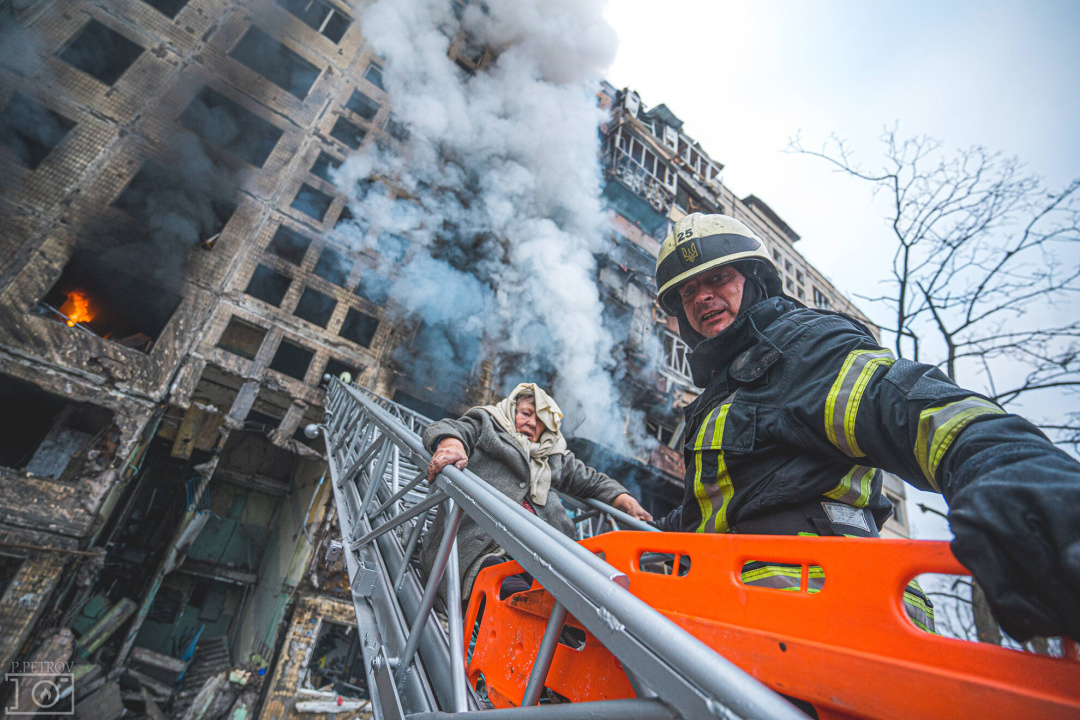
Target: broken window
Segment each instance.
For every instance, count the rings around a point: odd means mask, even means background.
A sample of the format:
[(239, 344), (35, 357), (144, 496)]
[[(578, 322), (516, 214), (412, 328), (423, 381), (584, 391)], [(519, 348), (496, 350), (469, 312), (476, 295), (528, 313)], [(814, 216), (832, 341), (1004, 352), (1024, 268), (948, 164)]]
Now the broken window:
[(244, 321), (234, 316), (230, 320), (218, 342), (217, 347), (244, 358), (249, 359), (254, 359), (267, 333), (266, 329)]
[(379, 102), (363, 93), (355, 89), (346, 104), (346, 108), (350, 110), (369, 122), (374, 119), (378, 113), (381, 106)]
[(337, 304), (334, 299), (307, 286), (304, 291), (293, 314), (320, 327), (325, 328)]
[(354, 381), (362, 371), (364, 367), (356, 367), (331, 357), (328, 359), (323, 371), (319, 376), (320, 381), (323, 375), (328, 375), (339, 378), (344, 373), (348, 372)]
[(283, 259), (297, 265), (301, 265), (307, 249), (311, 242), (310, 238), (289, 228), (285, 225), (280, 224), (267, 249)]
[(200, 182), (204, 178), (194, 177), (173, 167), (165, 168), (148, 159), (113, 204), (143, 225), (153, 228), (157, 236), (164, 240), (174, 240), (191, 244), (202, 242), (210, 249), (238, 206), (227, 200), (215, 196), (214, 188)]
[(274, 357), (270, 364), (269, 368), (299, 380), (303, 380), (310, 365), (314, 352), (291, 342), (287, 340), (282, 340)]
[(334, 43), (340, 42), (351, 23), (351, 18), (322, 0), (277, 0), (278, 4), (309, 26), (322, 34)]
[(331, 131), (330, 136), (354, 150), (359, 149), (366, 135), (366, 131), (343, 117), (339, 117)]
[(63, 139), (76, 123), (51, 110), (35, 99), (16, 92), (0, 112), (0, 144), (8, 149), (16, 162), (31, 170), (35, 169)]
[(674, 436), (674, 430), (671, 428), (651, 418), (646, 417), (645, 422), (646, 431), (649, 436), (655, 438), (665, 445), (669, 445)]
[(249, 282), (244, 292), (275, 307), (279, 307), (291, 283), (291, 279), (264, 265), (258, 265)]
[(387, 302), (390, 290), (393, 284), (392, 280), (372, 270), (367, 270), (362, 275), (354, 293), (359, 296), (371, 302), (381, 306)]
[(188, 0), (142, 0), (160, 12), (170, 18), (175, 18), (181, 9), (187, 4)]
[(333, 184), (330, 174), (330, 170), (337, 170), (340, 166), (341, 162), (326, 152), (321, 152), (310, 170), (310, 173), (329, 183)]
[(74, 253), (58, 279), (38, 306), (41, 314), (124, 346), (148, 352), (153, 341), (157, 339), (181, 302), (179, 293), (128, 274), (127, 270), (138, 271), (138, 268), (120, 267), (120, 259), (108, 253), (81, 249)]
[(379, 323), (378, 319), (365, 314), (355, 309), (350, 308), (338, 335), (364, 347), (368, 347), (375, 334)]
[(356, 627), (323, 621), (306, 669), (310, 686), (318, 690), (332, 684), (334, 693), (344, 698), (357, 699), (365, 699), (369, 697), (366, 682), (362, 650), (362, 641)]
[(179, 118), (180, 124), (207, 142), (228, 152), (255, 167), (262, 167), (283, 134), (282, 130), (225, 96), (205, 86)]
[(305, 99), (312, 86), (321, 72), (319, 68), (302, 57), (275, 38), (252, 25), (231, 52), (230, 56), (301, 100)]
[(333, 201), (333, 197), (309, 185), (304, 182), (290, 206), (291, 207), (321, 222)]
[(110, 87), (120, 78), (142, 53), (144, 48), (92, 18), (76, 35), (58, 57)]
[(336, 285), (345, 286), (352, 269), (353, 264), (352, 260), (344, 256), (332, 248), (326, 247), (322, 252), (313, 270), (314, 274)]
[(99, 454), (116, 439), (106, 433), (113, 424), (114, 415), (110, 411), (83, 403), (74, 403), (65, 398), (45, 391), (29, 383), (7, 376), (0, 376), (0, 406), (18, 410), (19, 418), (18, 423), (11, 423), (0, 437), (0, 465), (12, 468), (23, 468), (32, 475), (53, 479), (73, 479), (83, 467), (83, 461), (91, 457), (91, 453)]
[(381, 65), (375, 62), (371, 62), (365, 71), (363, 77), (369, 81), (372, 84), (380, 89), (385, 90), (383, 83), (383, 69)]

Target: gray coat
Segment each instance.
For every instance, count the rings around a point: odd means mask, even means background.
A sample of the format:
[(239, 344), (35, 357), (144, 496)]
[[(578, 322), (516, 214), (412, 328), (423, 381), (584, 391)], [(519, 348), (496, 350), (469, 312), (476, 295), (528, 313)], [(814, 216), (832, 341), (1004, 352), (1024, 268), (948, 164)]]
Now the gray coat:
[[(441, 420), (430, 425), (423, 433), (424, 446), (433, 453), (439, 438), (452, 437), (461, 441), (469, 457), (468, 469), (517, 503), (521, 503), (529, 491), (529, 462), (524, 448), (508, 433), (497, 425), (489, 413), (475, 407), (458, 420)], [(627, 489), (606, 475), (587, 466), (569, 452), (548, 456), (551, 473), (551, 489), (580, 498), (595, 498), (608, 504)], [(499, 546), (466, 514), (462, 520), (457, 537), (462, 583), (462, 598), (468, 597), (483, 558), (500, 550)], [(573, 525), (561, 501), (555, 493), (550, 493), (544, 506), (533, 505), (539, 517), (568, 536), (573, 536)], [(420, 557), (422, 570), (426, 576), (433, 566), (444, 523), (444, 510), (440, 506), (430, 533), (426, 534)]]

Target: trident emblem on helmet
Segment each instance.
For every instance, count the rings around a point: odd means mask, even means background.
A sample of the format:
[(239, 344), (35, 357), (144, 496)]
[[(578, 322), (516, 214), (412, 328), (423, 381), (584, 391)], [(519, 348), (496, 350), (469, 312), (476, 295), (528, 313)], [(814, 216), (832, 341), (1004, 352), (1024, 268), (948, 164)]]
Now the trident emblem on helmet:
[(680, 248), (680, 253), (683, 260), (688, 263), (692, 263), (698, 259), (699, 255), (698, 249), (695, 243), (691, 242)]

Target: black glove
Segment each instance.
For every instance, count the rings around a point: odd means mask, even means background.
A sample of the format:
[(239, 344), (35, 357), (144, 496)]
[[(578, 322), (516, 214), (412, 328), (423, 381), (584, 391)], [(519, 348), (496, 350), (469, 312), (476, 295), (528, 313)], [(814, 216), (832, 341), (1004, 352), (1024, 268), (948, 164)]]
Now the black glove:
[(1002, 444), (981, 454), (977, 468), (965, 467), (960, 470), (961, 477), (953, 486), (949, 519), (955, 537), (950, 548), (982, 586), (993, 614), (1007, 634), (1022, 642), (1034, 636), (1067, 636), (1080, 639), (1080, 464), (1047, 442), (1033, 439)]

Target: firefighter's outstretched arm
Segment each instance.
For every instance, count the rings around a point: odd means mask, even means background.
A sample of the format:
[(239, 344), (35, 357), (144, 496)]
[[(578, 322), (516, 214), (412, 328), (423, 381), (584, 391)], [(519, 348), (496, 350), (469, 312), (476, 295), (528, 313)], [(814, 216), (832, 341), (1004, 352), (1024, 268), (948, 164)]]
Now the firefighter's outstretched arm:
[(955, 537), (951, 549), (984, 588), (993, 613), (1008, 634), (1021, 641), (1037, 636), (1080, 636), (1080, 464), (1048, 440), (1037, 427), (979, 395), (959, 387), (939, 370), (903, 359), (894, 360), (889, 351), (848, 343), (843, 367), (831, 382), (824, 417), (826, 433), (834, 447), (850, 457), (861, 456), (919, 487), (942, 492), (950, 505), (949, 522)]

